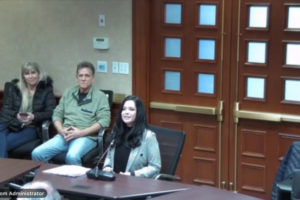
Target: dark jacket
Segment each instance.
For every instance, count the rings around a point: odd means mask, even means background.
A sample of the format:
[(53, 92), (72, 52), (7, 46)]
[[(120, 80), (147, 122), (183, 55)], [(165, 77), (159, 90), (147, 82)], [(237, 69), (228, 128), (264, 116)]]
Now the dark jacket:
[[(17, 84), (19, 80), (15, 79), (10, 82), (5, 83), (4, 91), (3, 104), (0, 114), (0, 123), (5, 124), (12, 131), (17, 132), (21, 130), (22, 126), (21, 122), (17, 119), (17, 115), (21, 106), (22, 100), (22, 95), (20, 90)], [(53, 91), (52, 80), (49, 76), (44, 79), (38, 83), (33, 99), (32, 106), (32, 113), (35, 115), (32, 125), (37, 126), (41, 124), (45, 120), (51, 120), (52, 114), (55, 107), (56, 103)]]
[(279, 199), (278, 196), (278, 189), (277, 184), (283, 181), (288, 179), (292, 180), (295, 171), (300, 169), (300, 141), (294, 141), (289, 147), (288, 151), (283, 158), (283, 160), (281, 162), (277, 172), (275, 178), (271, 195), (271, 200), (275, 200)]

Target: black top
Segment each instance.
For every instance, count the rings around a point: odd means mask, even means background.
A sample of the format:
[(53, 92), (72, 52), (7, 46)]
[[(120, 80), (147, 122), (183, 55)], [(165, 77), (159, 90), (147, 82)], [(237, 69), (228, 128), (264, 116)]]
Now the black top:
[(86, 97), (88, 93), (84, 93), (78, 92), (78, 94), (79, 98), (78, 103), (81, 103), (85, 97)]
[[(124, 142), (124, 136), (122, 141), (122, 143), (116, 146), (115, 150), (114, 161), (114, 169), (113, 171), (117, 173), (121, 172), (125, 172), (129, 156), (131, 149), (127, 144), (128, 143)], [(127, 134), (130, 129), (125, 129), (124, 132), (123, 136)]]
[(114, 163), (114, 172), (118, 173), (121, 172), (125, 172), (129, 156), (130, 152), (131, 149), (128, 147), (123, 143), (121, 145), (117, 146), (115, 150)]

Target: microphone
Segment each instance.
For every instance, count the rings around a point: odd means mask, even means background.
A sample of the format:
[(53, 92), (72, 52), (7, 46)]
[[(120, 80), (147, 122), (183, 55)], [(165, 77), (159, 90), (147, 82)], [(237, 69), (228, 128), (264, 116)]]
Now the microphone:
[(110, 147), (114, 144), (114, 140), (112, 140), (108, 147), (106, 149), (98, 160), (96, 165), (95, 168), (92, 169), (86, 172), (87, 177), (91, 179), (102, 180), (109, 181), (113, 181), (115, 179), (115, 175), (114, 172), (105, 171), (101, 170), (99, 170), (99, 167), (98, 167), (101, 161), (107, 153)]

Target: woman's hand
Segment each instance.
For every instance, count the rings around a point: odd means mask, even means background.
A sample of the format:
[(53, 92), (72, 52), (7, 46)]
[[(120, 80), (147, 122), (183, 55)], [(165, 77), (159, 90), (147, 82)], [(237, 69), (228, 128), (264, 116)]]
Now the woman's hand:
[(28, 113), (28, 117), (27, 115), (28, 120), (32, 122), (33, 121), (35, 117), (33, 113)]
[(25, 116), (20, 114), (20, 113), (17, 114), (17, 118), (22, 124), (25, 118)]
[(31, 124), (34, 119), (34, 114), (28, 112), (26, 113), (19, 113), (17, 114), (17, 118), (22, 124), (27, 125)]

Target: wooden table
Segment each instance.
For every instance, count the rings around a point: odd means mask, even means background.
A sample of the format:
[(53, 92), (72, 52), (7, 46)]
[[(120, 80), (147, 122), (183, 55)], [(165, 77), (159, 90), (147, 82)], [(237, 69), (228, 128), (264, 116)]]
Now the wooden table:
[(39, 166), (43, 163), (34, 161), (28, 160), (16, 159), (0, 158), (0, 185), (2, 185), (15, 179), (39, 167)]
[(105, 181), (89, 179), (84, 175), (75, 178), (45, 173), (42, 172), (43, 170), (58, 166), (58, 165), (49, 164), (43, 164), (34, 179), (35, 180), (46, 180), (52, 183), (56, 189), (62, 193), (75, 194), (79, 196), (94, 197), (101, 197), (109, 199), (130, 199), (139, 197), (154, 196), (165, 194), (178, 191), (182, 191), (188, 189), (191, 185), (179, 183), (142, 178), (116, 174), (116, 179), (113, 181)]
[(56, 189), (64, 193), (80, 195), (88, 197), (101, 197), (109, 199), (122, 199), (143, 198), (151, 195), (156, 200), (185, 200), (183, 199), (193, 200), (259, 200), (257, 198), (235, 193), (208, 186), (198, 186), (173, 182), (134, 177), (116, 174), (116, 180), (111, 182), (109, 181), (104, 181), (88, 179), (85, 175), (73, 178), (69, 177), (43, 173), (43, 170), (59, 166), (58, 165), (43, 163), (29, 160), (13, 159), (0, 158), (0, 185), (4, 184), (17, 178), (35, 169), (40, 168), (34, 180), (46, 180), (52, 183)]
[(157, 197), (151, 198), (154, 200), (260, 200), (257, 198), (241, 194), (239, 194), (224, 190), (213, 187), (202, 185), (204, 186), (193, 186), (191, 187), (187, 190), (164, 195)]
[(85, 175), (73, 178), (69, 177), (43, 173), (43, 170), (59, 166), (58, 165), (43, 163), (29, 160), (13, 159), (8, 159), (0, 158), (0, 185), (4, 184), (35, 169), (40, 168), (34, 180), (46, 180), (52, 183), (56, 189), (64, 193), (80, 195), (88, 197), (101, 197), (109, 199), (122, 199), (143, 198), (151, 195), (156, 200), (181, 200), (185, 199), (192, 200), (252, 200), (259, 200), (256, 198), (231, 192), (208, 186), (198, 186), (173, 182), (134, 177), (116, 174), (116, 180), (111, 182), (109, 181), (104, 181), (88, 179)]

